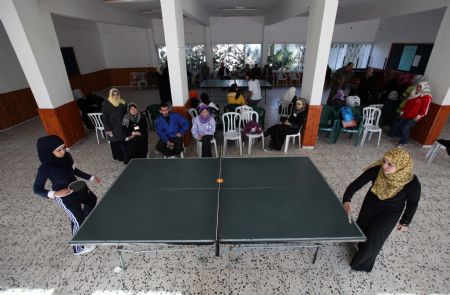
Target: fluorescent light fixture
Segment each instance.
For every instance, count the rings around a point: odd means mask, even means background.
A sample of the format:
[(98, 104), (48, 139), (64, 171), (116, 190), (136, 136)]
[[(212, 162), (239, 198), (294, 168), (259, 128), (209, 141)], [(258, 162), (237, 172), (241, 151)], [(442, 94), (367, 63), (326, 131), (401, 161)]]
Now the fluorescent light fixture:
[(222, 8), (219, 10), (226, 11), (255, 11), (260, 10), (259, 8), (249, 7), (240, 6), (236, 6), (232, 8)]
[(157, 13), (161, 13), (161, 9), (152, 9), (148, 10), (143, 10), (139, 12), (142, 14), (148, 14)]
[(156, 0), (103, 0), (104, 3), (124, 3), (141, 2), (153, 2)]

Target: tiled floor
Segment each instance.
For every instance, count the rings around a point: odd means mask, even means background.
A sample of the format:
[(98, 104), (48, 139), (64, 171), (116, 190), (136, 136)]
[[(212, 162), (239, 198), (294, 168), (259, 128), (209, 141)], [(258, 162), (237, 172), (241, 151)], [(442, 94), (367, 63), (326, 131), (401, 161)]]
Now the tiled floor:
[[(414, 169), (422, 184), (422, 198), (409, 233), (392, 232), (377, 260), (373, 272), (369, 274), (350, 271), (348, 264), (353, 252), (350, 245), (333, 245), (321, 248), (316, 265), (311, 264), (313, 249), (247, 249), (237, 252), (225, 251), (221, 257), (212, 256), (213, 251), (199, 252), (195, 246), (184, 252), (126, 255), (128, 270), (116, 274), (112, 271), (118, 264), (118, 255), (108, 247), (101, 247), (87, 256), (75, 257), (66, 243), (70, 238), (70, 225), (62, 210), (52, 201), (35, 196), (31, 190), (38, 164), (35, 148), (36, 138), (45, 135), (40, 120), (34, 119), (0, 134), (0, 294), (220, 294), (450, 294), (450, 288), (450, 168), (450, 161), (445, 152), (441, 152), (432, 165), (425, 165), (424, 158), (427, 150), (414, 143), (406, 146), (414, 160)], [(313, 150), (301, 150), (291, 146), (287, 156), (309, 156), (320, 170), (336, 193), (341, 196), (348, 184), (370, 164), (381, 157), (383, 153), (395, 145), (394, 141), (383, 134), (381, 145), (377, 149), (375, 140), (361, 148), (352, 146), (354, 141), (342, 136), (335, 145), (329, 145), (323, 134), (319, 134), (318, 146)], [(91, 186), (100, 199), (125, 166), (112, 160), (108, 144), (104, 140), (98, 145), (93, 132), (89, 130), (86, 138), (70, 149), (79, 167), (100, 177), (103, 183)], [(159, 101), (156, 90), (137, 91), (122, 89), (122, 96), (128, 101), (134, 101), (143, 106)], [(266, 127), (276, 122), (276, 101), (284, 90), (270, 90), (270, 98), (267, 106)], [(271, 151), (265, 152), (257, 145), (252, 156), (267, 157), (286, 156), (282, 153)], [(156, 137), (153, 131), (150, 135), (150, 157), (160, 157), (154, 151)], [(355, 196), (354, 205), (358, 211), (366, 188)], [(450, 126), (448, 122), (440, 137), (450, 139)], [(238, 156), (237, 148), (231, 145), (226, 156)], [(195, 157), (195, 146), (189, 146), (185, 157)], [(223, 106), (225, 98), (214, 100)]]

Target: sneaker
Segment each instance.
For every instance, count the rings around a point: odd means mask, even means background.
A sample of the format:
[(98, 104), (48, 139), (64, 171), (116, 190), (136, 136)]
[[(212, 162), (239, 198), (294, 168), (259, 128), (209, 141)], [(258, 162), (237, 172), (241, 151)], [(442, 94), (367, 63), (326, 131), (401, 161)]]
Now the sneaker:
[(408, 145), (406, 144), (399, 144), (398, 143), (397, 148), (403, 148)]
[(75, 253), (76, 256), (81, 255), (82, 255), (92, 252), (94, 249), (95, 251), (96, 246), (94, 245), (85, 245), (83, 248), (83, 250), (77, 253)]

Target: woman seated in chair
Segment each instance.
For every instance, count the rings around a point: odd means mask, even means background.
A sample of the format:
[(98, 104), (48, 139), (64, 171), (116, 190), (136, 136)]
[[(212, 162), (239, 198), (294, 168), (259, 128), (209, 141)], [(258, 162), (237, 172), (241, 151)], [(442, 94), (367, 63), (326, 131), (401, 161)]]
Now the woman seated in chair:
[(243, 105), (245, 104), (245, 100), (243, 95), (241, 91), (237, 86), (235, 83), (230, 86), (227, 96), (227, 103), (228, 105), (233, 104)]
[(337, 110), (341, 107), (346, 105), (346, 99), (344, 93), (344, 91), (340, 89), (340, 90), (337, 91), (335, 96), (333, 98), (329, 104), (329, 105), (333, 107)]
[(128, 157), (127, 162), (133, 158), (146, 158), (148, 151), (148, 140), (147, 123), (145, 118), (139, 111), (135, 103), (130, 103), (128, 106), (128, 112), (124, 115), (122, 123), (123, 130), (126, 135), (125, 141), (127, 142), (128, 150)]
[(214, 134), (216, 129), (216, 125), (214, 117), (209, 113), (209, 107), (205, 104), (201, 104), (199, 107), (199, 116), (195, 117), (192, 122), (192, 126), (191, 131), (194, 138), (198, 141), (202, 141), (202, 157), (212, 157), (211, 146), (211, 141), (214, 137)]
[(305, 109), (306, 109), (306, 100), (303, 98), (298, 98), (295, 102), (295, 106), (290, 117), (285, 120), (282, 124), (277, 124), (271, 127), (264, 132), (264, 136), (271, 135), (271, 140), (269, 144), (269, 149), (277, 150), (281, 150), (283, 144), (287, 135), (290, 135), (298, 133), (302, 126), (306, 118), (307, 113)]
[(219, 112), (219, 108), (215, 103), (211, 101), (207, 93), (202, 93), (200, 96), (201, 105), (202, 104), (204, 104), (208, 106), (211, 113), (216, 114), (220, 113)]

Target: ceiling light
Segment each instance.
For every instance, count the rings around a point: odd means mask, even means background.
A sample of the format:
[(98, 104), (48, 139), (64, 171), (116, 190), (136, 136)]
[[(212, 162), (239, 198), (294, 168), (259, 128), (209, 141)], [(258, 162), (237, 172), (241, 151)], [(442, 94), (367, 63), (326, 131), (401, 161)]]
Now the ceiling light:
[(161, 13), (161, 9), (151, 9), (149, 10), (145, 10), (139, 12), (142, 14), (148, 14), (157, 13)]
[(255, 11), (260, 10), (259, 8), (255, 8), (240, 6), (236, 6), (232, 8), (222, 8), (219, 10), (226, 11)]
[(139, 2), (153, 2), (156, 0), (103, 0), (104, 3), (122, 3)]

